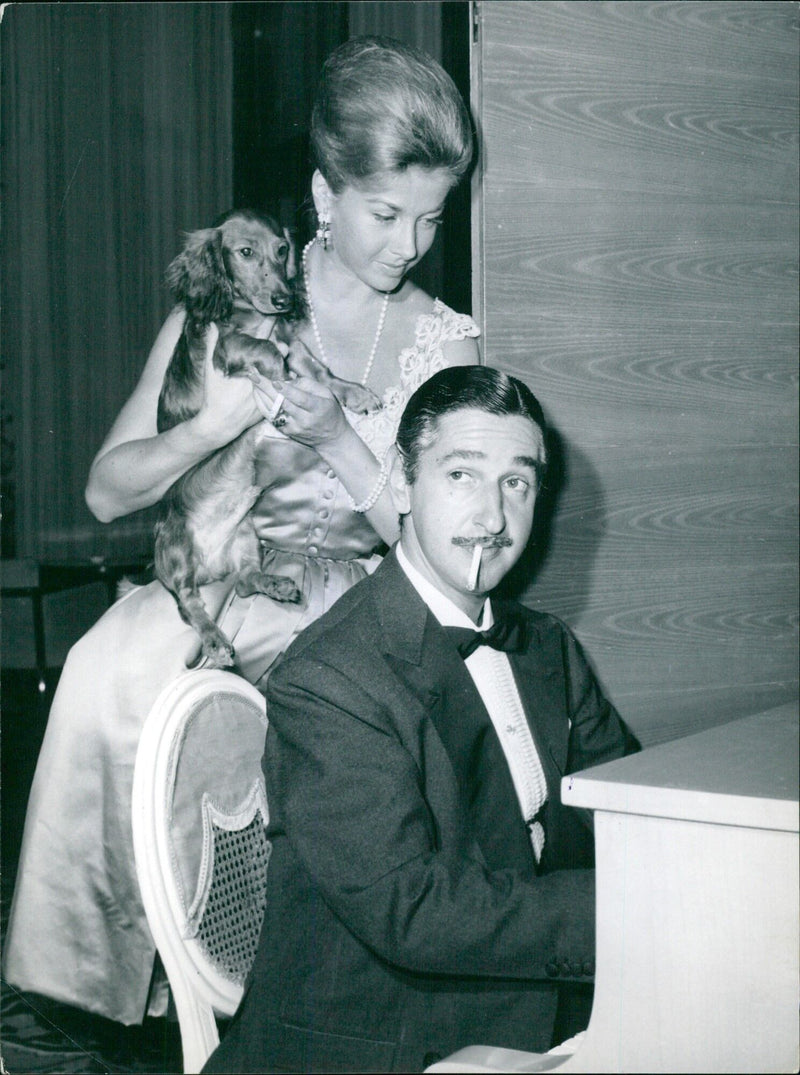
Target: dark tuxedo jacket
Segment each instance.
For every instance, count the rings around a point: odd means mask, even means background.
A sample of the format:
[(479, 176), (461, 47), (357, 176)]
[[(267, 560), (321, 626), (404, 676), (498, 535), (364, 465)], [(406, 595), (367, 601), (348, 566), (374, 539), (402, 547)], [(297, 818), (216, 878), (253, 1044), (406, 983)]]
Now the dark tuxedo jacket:
[(511, 656), (512, 667), (547, 779), (546, 850), (537, 867), (506, 764), (491, 795), (504, 820), (478, 839), (469, 786), (451, 731), (469, 710), (488, 716), (463, 660), (390, 553), (374, 575), (358, 584), (293, 644), (269, 680), (265, 768), (273, 848), (269, 869), (267, 904), (260, 945), (240, 1008), (206, 1071), (413, 1071), (471, 1042), (542, 1051), (550, 1047), (560, 981), (590, 981), (594, 970), (594, 876), (587, 818), (560, 804), (560, 777), (638, 748), (611, 705), (604, 699), (574, 637), (556, 618), (516, 606), (528, 619), (530, 642), (526, 653)]

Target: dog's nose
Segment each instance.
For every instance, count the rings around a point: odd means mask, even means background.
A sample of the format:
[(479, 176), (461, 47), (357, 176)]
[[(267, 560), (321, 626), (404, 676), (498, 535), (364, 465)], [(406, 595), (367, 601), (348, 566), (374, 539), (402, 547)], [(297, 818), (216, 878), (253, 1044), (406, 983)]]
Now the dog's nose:
[(289, 309), (292, 304), (292, 296), (284, 292), (273, 292), (271, 296), (271, 303), (276, 310), (284, 311)]

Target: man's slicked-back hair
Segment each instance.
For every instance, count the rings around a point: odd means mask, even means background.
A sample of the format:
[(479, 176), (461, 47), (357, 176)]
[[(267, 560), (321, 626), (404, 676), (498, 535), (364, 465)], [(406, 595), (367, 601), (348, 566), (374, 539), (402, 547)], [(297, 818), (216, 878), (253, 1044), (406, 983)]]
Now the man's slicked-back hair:
[[(448, 367), (435, 374), (421, 385), (411, 397), (400, 420), (396, 443), (406, 480), (411, 484), (416, 480), (421, 453), (434, 441), (439, 420), (446, 414), (463, 409), (474, 409), (497, 415), (519, 415), (528, 419), (541, 430), (544, 447), (547, 439), (545, 418), (540, 404), (529, 388), (517, 378), (491, 367), (473, 365)], [(541, 466), (537, 471), (539, 486), (543, 482), (546, 460), (543, 447)]]

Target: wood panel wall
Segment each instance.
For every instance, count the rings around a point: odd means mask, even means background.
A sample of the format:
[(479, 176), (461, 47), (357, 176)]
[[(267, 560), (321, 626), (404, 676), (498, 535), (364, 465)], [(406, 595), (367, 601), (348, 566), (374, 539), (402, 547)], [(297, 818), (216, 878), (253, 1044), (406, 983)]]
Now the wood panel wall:
[(798, 170), (798, 10), (796, 4), (761, 2), (485, 2), (476, 4), (478, 27), (472, 55), (473, 104), (483, 143), (473, 211), (474, 311), (484, 326), (484, 360), (526, 379), (543, 403), (561, 445), (562, 477), (538, 573), (529, 577), (525, 601), (559, 614), (576, 630), (618, 708), (647, 744), (673, 738), (798, 696), (797, 362)]

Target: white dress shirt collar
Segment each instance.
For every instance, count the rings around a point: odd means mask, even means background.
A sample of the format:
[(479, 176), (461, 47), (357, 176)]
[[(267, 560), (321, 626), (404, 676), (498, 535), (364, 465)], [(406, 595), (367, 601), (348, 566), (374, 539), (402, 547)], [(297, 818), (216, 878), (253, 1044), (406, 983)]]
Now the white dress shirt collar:
[[(464, 663), (478, 691), (494, 727), (508, 765), (519, 803), (520, 811), (528, 829), (534, 855), (538, 863), (545, 843), (545, 833), (538, 815), (547, 797), (546, 779), (525, 713), (507, 654), (482, 645)], [(475, 630), (476, 626), (463, 611), (426, 579), (410, 562), (398, 542), (395, 552), (400, 566), (423, 601), (442, 626), (466, 627)], [(477, 629), (484, 630), (491, 626), (493, 617), (490, 600), (486, 598)]]
[(473, 630), (486, 630), (493, 625), (493, 615), (489, 597), (485, 600), (477, 626), (460, 608), (420, 573), (410, 562), (402, 547), (402, 539), (397, 544), (395, 550), (399, 564), (418, 594), (441, 625), (463, 627)]

